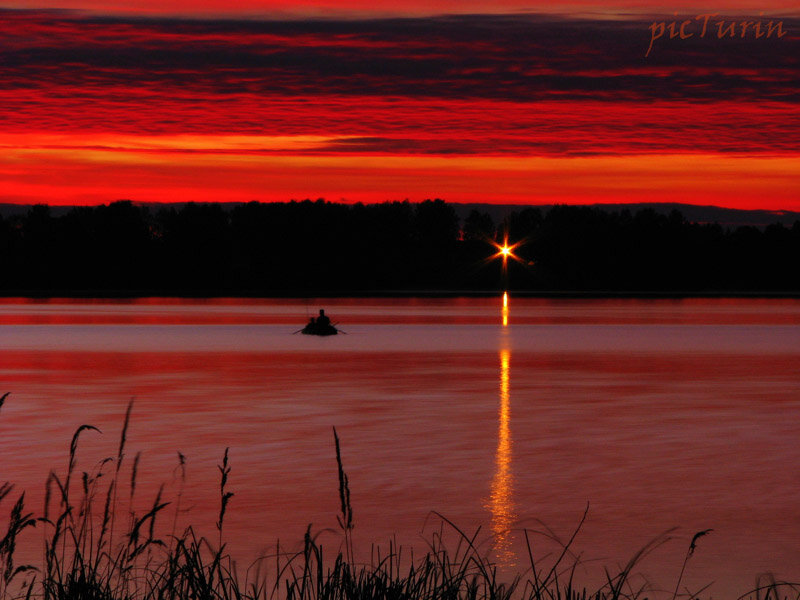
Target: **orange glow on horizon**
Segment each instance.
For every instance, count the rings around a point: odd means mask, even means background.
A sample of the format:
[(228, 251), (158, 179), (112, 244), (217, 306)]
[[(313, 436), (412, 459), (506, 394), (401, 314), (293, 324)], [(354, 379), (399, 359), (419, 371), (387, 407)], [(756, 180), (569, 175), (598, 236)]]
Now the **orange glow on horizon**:
[[(406, 199), (417, 201), (438, 197), (450, 202), (473, 202), (515, 204), (566, 204), (676, 202), (749, 209), (800, 210), (800, 156), (758, 157), (710, 155), (638, 155), (575, 157), (533, 156), (401, 156), (280, 154), (251, 148), (259, 143), (318, 144), (318, 138), (301, 137), (248, 140), (241, 137), (201, 136), (157, 142), (154, 138), (140, 140), (146, 146), (117, 148), (77, 146), (54, 147), (32, 134), (24, 147), (18, 138), (0, 135), (0, 180), (4, 181), (2, 202), (23, 204), (98, 205), (125, 198), (138, 202), (175, 202), (286, 201), (306, 198), (369, 203)], [(190, 143), (190, 148), (181, 148), (178, 142)], [(511, 258), (515, 245), (508, 245)]]

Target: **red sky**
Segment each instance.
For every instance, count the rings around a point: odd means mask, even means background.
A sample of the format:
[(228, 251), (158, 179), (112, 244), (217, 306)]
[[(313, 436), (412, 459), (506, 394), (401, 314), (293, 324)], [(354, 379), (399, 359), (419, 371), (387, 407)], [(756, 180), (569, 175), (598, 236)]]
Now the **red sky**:
[[(671, 3), (666, 11), (655, 2), (616, 3), (562, 2), (554, 8), (558, 15), (518, 13), (531, 7), (520, 2), (408, 2), (398, 11), (396, 2), (239, 2), (205, 1), (101, 2), (66, 0), (50, 2), (46, 7), (83, 11), (47, 11), (28, 2), (1, 2), (0, 21), (0, 203), (98, 204), (124, 198), (136, 201), (227, 201), (317, 198), (371, 202), (439, 197), (452, 202), (569, 203), (670, 201), (738, 207), (800, 210), (800, 21), (792, 17), (790, 3), (776, 2), (748, 13), (748, 2), (704, 3), (722, 15), (711, 18), (707, 36), (700, 37), (699, 11), (687, 2)], [(657, 39), (646, 58), (653, 21), (688, 20), (693, 39)], [(781, 22), (786, 35), (756, 38), (752, 28), (741, 36), (741, 21)], [(737, 27), (734, 38), (718, 36), (718, 21)], [(679, 13), (665, 19), (651, 13)]]
[(195, 16), (200, 15), (256, 15), (269, 18), (281, 13), (299, 16), (312, 15), (412, 16), (450, 14), (485, 14), (535, 12), (544, 12), (570, 15), (583, 14), (668, 13), (678, 10), (692, 12), (751, 13), (755, 15), (772, 12), (783, 17), (796, 16), (800, 10), (794, 0), (772, 0), (766, 3), (754, 0), (671, 0), (667, 4), (661, 0), (617, 0), (602, 2), (598, 0), (559, 0), (555, 2), (516, 0), (406, 0), (400, 3), (395, 0), (238, 0), (234, 2), (223, 0), (50, 0), (43, 2), (32, 0), (3, 0), (0, 7), (21, 9), (42, 8), (71, 9), (89, 11), (101, 14), (166, 14)]

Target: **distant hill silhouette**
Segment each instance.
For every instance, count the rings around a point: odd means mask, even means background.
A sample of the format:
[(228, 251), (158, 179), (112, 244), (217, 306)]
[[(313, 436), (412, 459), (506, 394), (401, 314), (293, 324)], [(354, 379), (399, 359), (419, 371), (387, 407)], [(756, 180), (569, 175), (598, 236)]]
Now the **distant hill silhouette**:
[[(564, 206), (540, 207), (449, 204), (437, 199), (418, 203), (346, 204), (318, 201), (263, 203), (139, 205), (126, 201), (93, 207), (14, 206), (0, 212), (0, 293), (54, 295), (233, 295), (334, 294), (489, 291), (504, 288), (535, 293), (659, 294), (800, 293), (800, 215), (677, 205)], [(496, 245), (507, 237), (511, 243), (521, 242), (502, 274)]]
[[(676, 203), (641, 203), (623, 204), (599, 204), (585, 205), (606, 212), (617, 212), (628, 210), (634, 213), (641, 210), (650, 209), (661, 215), (668, 215), (674, 210), (678, 210), (689, 222), (701, 224), (718, 224), (724, 227), (754, 226), (760, 228), (777, 223), (789, 226), (800, 219), (800, 212), (753, 209), (746, 210), (711, 206)], [(464, 220), (473, 209), (489, 214), (495, 222), (500, 222), (509, 215), (526, 207), (518, 205), (471, 204), (452, 203), (457, 215)], [(554, 205), (538, 205), (539, 209), (547, 211)]]
[[(678, 210), (689, 222), (701, 224), (711, 224), (716, 223), (724, 227), (754, 226), (760, 228), (777, 223), (789, 226), (800, 219), (800, 212), (753, 209), (737, 209), (706, 205), (697, 205), (681, 203), (621, 203), (617, 204), (598, 204), (586, 205), (607, 212), (619, 212), (623, 210), (634, 212), (651, 208), (658, 214), (667, 215), (674, 210)], [(494, 222), (499, 222), (512, 213), (524, 209), (527, 205), (478, 203), (448, 203), (453, 207), (457, 216), (463, 221), (473, 209), (490, 215)], [(0, 216), (6, 217), (26, 214), (32, 205), (0, 203)], [(152, 213), (162, 209), (180, 209), (190, 202), (177, 203), (136, 203), (136, 205), (148, 208)], [(50, 206), (52, 216), (62, 216), (79, 206)], [(230, 210), (245, 203), (240, 202), (220, 203), (224, 210)], [(546, 212), (555, 205), (532, 205)]]

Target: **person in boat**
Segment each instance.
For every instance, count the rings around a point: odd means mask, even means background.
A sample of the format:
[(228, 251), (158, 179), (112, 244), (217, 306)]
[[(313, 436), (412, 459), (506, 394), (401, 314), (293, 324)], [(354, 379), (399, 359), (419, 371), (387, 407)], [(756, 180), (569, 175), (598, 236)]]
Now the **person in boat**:
[(324, 309), (319, 309), (319, 316), (316, 320), (316, 326), (320, 329), (327, 329), (331, 324), (330, 320), (325, 314)]

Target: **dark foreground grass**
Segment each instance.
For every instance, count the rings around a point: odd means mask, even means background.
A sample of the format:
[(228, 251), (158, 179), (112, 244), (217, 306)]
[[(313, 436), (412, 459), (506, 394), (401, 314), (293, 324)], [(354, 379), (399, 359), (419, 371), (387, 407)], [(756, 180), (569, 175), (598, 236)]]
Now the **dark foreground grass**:
[[(286, 551), (279, 548), (240, 571), (224, 543), (224, 518), (233, 495), (227, 488), (230, 467), (227, 448), (220, 464), (219, 513), (213, 536), (202, 536), (192, 527), (177, 530), (182, 491), (169, 500), (163, 498), (163, 485), (145, 511), (134, 511), (139, 453), (134, 456), (126, 473), (123, 468), (132, 404), (128, 406), (116, 456), (103, 459), (92, 472), (76, 472), (76, 455), (82, 433), (97, 429), (87, 424), (78, 428), (71, 440), (67, 473), (60, 475), (52, 470), (47, 478), (44, 514), (38, 517), (26, 509), (24, 491), (14, 499), (14, 486), (0, 482), (0, 501), (12, 504), (0, 546), (0, 599), (30, 598), (60, 600), (587, 600), (646, 599), (652, 591), (633, 585), (631, 576), (640, 560), (668, 539), (667, 534), (649, 542), (619, 571), (606, 571), (606, 583), (597, 589), (582, 588), (574, 579), (579, 560), (569, 550), (581, 524), (545, 568), (534, 559), (527, 530), (529, 569), (510, 579), (499, 577), (496, 565), (476, 546), (477, 533), (469, 535), (440, 515), (441, 528), (429, 537), (427, 553), (417, 559), (405, 557), (402, 549), (391, 543), (386, 554), (374, 550), (368, 564), (355, 562), (352, 536), (353, 518), (348, 478), (343, 466), (339, 438), (333, 430), (339, 481), (341, 543), (338, 551), (328, 557), (309, 526), (299, 551)], [(771, 580), (740, 597), (758, 600), (800, 600), (800, 586)], [(43, 540), (43, 558), (39, 566), (15, 563), (18, 542), (37, 539), (27, 530), (38, 529)], [(683, 572), (705, 530), (696, 534), (689, 545), (672, 598), (701, 598), (706, 590), (690, 591), (681, 586)], [(178, 453), (181, 483), (185, 476), (185, 459)], [(444, 542), (454, 536), (456, 543)], [(0, 397), (0, 408), (7, 395)]]

